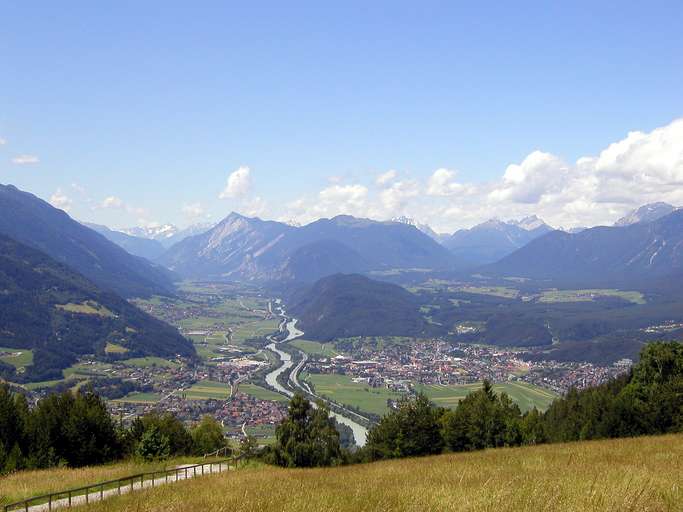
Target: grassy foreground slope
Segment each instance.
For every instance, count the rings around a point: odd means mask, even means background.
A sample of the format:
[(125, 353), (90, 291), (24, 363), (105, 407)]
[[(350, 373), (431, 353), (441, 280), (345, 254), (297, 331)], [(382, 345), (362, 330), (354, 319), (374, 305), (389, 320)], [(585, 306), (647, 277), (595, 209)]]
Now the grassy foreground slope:
[(243, 470), (170, 485), (109, 500), (89, 507), (93, 511), (158, 511), (171, 512), (191, 510), (212, 511), (286, 511), (299, 512), (327, 510), (356, 512), (365, 511), (494, 511), (546, 510), (683, 511), (683, 435), (664, 436), (561, 444), (445, 455), (418, 459), (407, 459), (337, 468), (292, 470), (267, 467)]
[(198, 463), (202, 461), (202, 457), (180, 457), (161, 462), (140, 462), (128, 461), (104, 465), (79, 468), (53, 468), (41, 470), (25, 470), (0, 477), (0, 506), (38, 495), (80, 487), (94, 483), (116, 479), (139, 473), (160, 470), (183, 464)]

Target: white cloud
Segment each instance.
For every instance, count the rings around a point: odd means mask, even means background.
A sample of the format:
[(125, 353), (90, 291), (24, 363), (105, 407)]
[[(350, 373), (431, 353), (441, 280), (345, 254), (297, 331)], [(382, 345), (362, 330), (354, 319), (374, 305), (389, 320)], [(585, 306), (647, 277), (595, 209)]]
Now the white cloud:
[(116, 196), (108, 196), (101, 202), (100, 207), (106, 209), (124, 209), (125, 205), (122, 199)]
[(451, 196), (459, 193), (465, 191), (465, 186), (455, 181), (456, 171), (443, 168), (438, 168), (428, 180), (427, 189), (427, 194), (433, 196)]
[(2, 146), (6, 144), (7, 143), (6, 139), (5, 139), (1, 137), (0, 138), (0, 146)]
[(390, 170), (381, 174), (376, 178), (375, 182), (377, 186), (383, 187), (387, 185), (393, 181), (397, 176), (397, 170)]
[(27, 165), (36, 164), (40, 161), (37, 156), (33, 155), (23, 154), (25, 155), (18, 155), (12, 159), (12, 163), (18, 165)]
[(241, 166), (229, 175), (225, 189), (219, 194), (219, 198), (222, 199), (244, 197), (249, 193), (251, 186), (251, 173), (249, 167)]
[(184, 204), (181, 209), (182, 213), (191, 220), (196, 220), (204, 216), (205, 213), (201, 203), (197, 202), (197, 203), (188, 204)]
[(409, 199), (417, 197), (420, 193), (420, 188), (417, 181), (399, 181), (392, 184), (391, 187), (382, 190), (380, 194), (380, 199), (383, 206), (387, 211), (389, 216), (394, 217), (401, 213)]
[(243, 201), (239, 208), (240, 212), (249, 217), (262, 217), (268, 212), (268, 207), (266, 201), (260, 197), (258, 196)]
[(58, 188), (51, 196), (49, 200), (50, 204), (55, 207), (63, 210), (69, 212), (73, 203), (71, 199), (62, 192), (61, 188)]

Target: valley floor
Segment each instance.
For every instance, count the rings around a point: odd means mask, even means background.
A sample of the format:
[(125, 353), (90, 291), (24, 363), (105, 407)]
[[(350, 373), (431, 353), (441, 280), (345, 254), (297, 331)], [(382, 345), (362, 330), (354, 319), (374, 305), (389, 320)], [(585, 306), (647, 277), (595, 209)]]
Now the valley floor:
[(617, 511), (683, 511), (683, 435), (664, 436), (491, 450), (480, 452), (384, 462), (338, 468), (294, 470), (264, 467), (231, 472), (118, 497), (90, 506), (92, 511), (123, 511), (130, 510), (155, 512), (206, 511), (388, 511), (556, 511), (560, 510)]

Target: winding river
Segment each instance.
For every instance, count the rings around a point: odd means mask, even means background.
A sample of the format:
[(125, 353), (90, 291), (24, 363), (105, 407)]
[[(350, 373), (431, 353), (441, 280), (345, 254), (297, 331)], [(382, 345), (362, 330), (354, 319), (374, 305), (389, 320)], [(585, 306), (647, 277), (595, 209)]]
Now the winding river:
[[(303, 336), (304, 332), (296, 328), (297, 319), (287, 319), (282, 312), (281, 314), (285, 319), (280, 326), (281, 332), (287, 331), (288, 335), (283, 341), (277, 342), (271, 337), (271, 343), (265, 346), (279, 358), (282, 364), (267, 374), (265, 379), (268, 384), (282, 394), (291, 398), (294, 394), (292, 391), (282, 386), (277, 380), (278, 376), (290, 369), (294, 365), (291, 356), (287, 353), (277, 348), (277, 343), (284, 343)], [(367, 429), (363, 426), (349, 418), (333, 411), (330, 411), (330, 415), (334, 417), (338, 422), (346, 425), (351, 428), (355, 442), (358, 446), (364, 446), (367, 440)], [(290, 375), (290, 381), (294, 386), (323, 401), (327, 400), (311, 392), (307, 385), (298, 381), (298, 375), (307, 361), (308, 356), (302, 353), (304, 357)], [(354, 414), (352, 411), (348, 414)]]

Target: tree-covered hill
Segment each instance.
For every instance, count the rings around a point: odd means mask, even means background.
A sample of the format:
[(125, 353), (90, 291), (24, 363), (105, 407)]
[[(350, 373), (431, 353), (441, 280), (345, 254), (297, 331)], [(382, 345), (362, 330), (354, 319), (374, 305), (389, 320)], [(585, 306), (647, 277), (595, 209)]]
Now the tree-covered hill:
[(26, 367), (25, 373), (16, 375), (12, 366), (1, 367), (5, 377), (22, 380), (42, 380), (61, 377), (61, 369), (68, 366), (81, 354), (102, 354), (108, 341), (123, 346), (133, 354), (173, 357), (177, 354), (189, 356), (195, 353), (192, 345), (171, 326), (151, 317), (112, 292), (103, 290), (91, 281), (43, 253), (0, 234), (0, 347), (33, 350), (33, 364)]
[(336, 338), (355, 336), (416, 336), (428, 334), (432, 328), (423, 318), (420, 312), (420, 303), (416, 296), (397, 285), (373, 280), (358, 274), (337, 274), (319, 280), (309, 288), (301, 290), (289, 301), (289, 311), (297, 318), (308, 339), (327, 341)]

